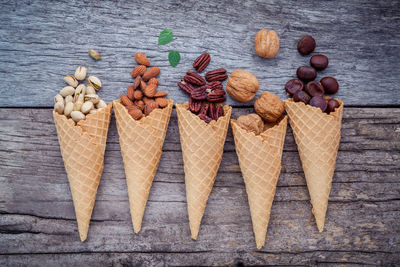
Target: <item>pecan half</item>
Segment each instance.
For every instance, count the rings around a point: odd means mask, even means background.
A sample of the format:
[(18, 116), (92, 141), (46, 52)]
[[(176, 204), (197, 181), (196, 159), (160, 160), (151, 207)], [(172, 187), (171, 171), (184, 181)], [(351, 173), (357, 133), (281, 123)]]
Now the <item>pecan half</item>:
[(220, 103), (218, 106), (217, 104), (217, 118), (218, 118), (224, 115), (224, 112), (223, 107)]
[(177, 83), (180, 89), (181, 89), (186, 92), (186, 93), (191, 94), (191, 93), (194, 89), (194, 87), (190, 84), (187, 83), (183, 81), (184, 82), (179, 82)]
[(201, 86), (206, 84), (206, 81), (198, 74), (194, 72), (187, 72), (183, 79), (186, 82), (195, 85)]
[(206, 115), (202, 113), (201, 113), (197, 116), (199, 116), (199, 118), (207, 123), (209, 123), (213, 120), (211, 118)]
[(202, 105), (201, 101), (193, 100), (195, 99), (190, 98), (189, 101), (189, 110), (192, 112), (197, 114), (200, 110), (202, 106)]
[(207, 94), (206, 90), (209, 88), (205, 85), (197, 88), (194, 88), (191, 92), (191, 97), (195, 100), (202, 100), (207, 99), (208, 94)]
[(211, 104), (206, 102), (204, 103), (203, 103), (201, 108), (200, 110), (200, 114), (208, 115), (207, 114), (208, 110), (210, 105)]
[(217, 120), (218, 118), (217, 111), (216, 107), (214, 103), (210, 103), (208, 113), (210, 118), (214, 120)]
[(204, 53), (198, 57), (194, 62), (193, 64), (193, 68), (195, 68), (198, 72), (202, 72), (208, 65), (210, 61), (210, 55), (208, 53)]
[(226, 101), (226, 100), (225, 96), (224, 98), (225, 92), (226, 91), (218, 89), (213, 91), (208, 94), (207, 99), (210, 102), (222, 102)]
[(219, 81), (214, 81), (207, 83), (207, 85), (211, 90), (215, 90), (220, 89), (220, 91), (223, 87), (222, 83)]
[(220, 69), (217, 69), (207, 72), (205, 75), (206, 80), (210, 82), (215, 81), (223, 81), (228, 78), (227, 74), (226, 73), (226, 69), (222, 68), (218, 68)]

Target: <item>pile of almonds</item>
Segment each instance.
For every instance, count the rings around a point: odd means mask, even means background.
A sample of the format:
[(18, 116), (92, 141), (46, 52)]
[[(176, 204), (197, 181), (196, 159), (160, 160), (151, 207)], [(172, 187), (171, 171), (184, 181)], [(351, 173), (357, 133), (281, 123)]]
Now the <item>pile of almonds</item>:
[(79, 66), (76, 70), (74, 75), (65, 75), (64, 80), (69, 86), (64, 87), (54, 98), (54, 109), (58, 114), (64, 115), (72, 120), (76, 123), (81, 120), (85, 119), (87, 114), (93, 114), (107, 106), (105, 102), (96, 94), (96, 91), (100, 89), (101, 85), (100, 79), (94, 76), (89, 76), (87, 80), (89, 85), (79, 84), (79, 81), (83, 81), (86, 78), (87, 70), (84, 66)]
[(134, 80), (133, 85), (128, 85), (127, 94), (121, 94), (120, 98), (122, 103), (128, 110), (133, 119), (138, 120), (150, 114), (154, 109), (167, 107), (168, 103), (166, 97), (168, 93), (163, 91), (156, 91), (159, 83), (157, 77), (160, 72), (160, 68), (156, 66), (146, 69), (151, 64), (144, 53), (137, 53), (135, 56), (135, 60), (139, 65), (133, 69), (131, 75)]
[[(285, 89), (288, 95), (292, 96), (295, 102), (302, 102), (321, 109), (324, 112), (328, 113), (332, 112), (339, 107), (339, 102), (336, 100), (328, 96), (324, 96), (324, 93), (329, 94), (336, 94), (339, 88), (339, 85), (336, 79), (330, 76), (324, 77), (318, 82), (313, 80), (317, 77), (317, 70), (323, 70), (328, 67), (329, 62), (328, 57), (322, 54), (315, 54), (310, 59), (310, 66), (302, 66), (298, 68), (296, 72), (298, 79), (293, 79), (287, 82), (285, 86)], [(316, 41), (312, 36), (306, 35), (299, 40), (297, 48), (299, 53), (302, 55), (308, 55), (313, 52), (316, 46)]]
[[(218, 120), (218, 118), (224, 115), (223, 107), (221, 103), (226, 101), (225, 92), (223, 88), (222, 82), (228, 78), (226, 69), (222, 68), (209, 71), (205, 75), (205, 79), (197, 73), (193, 71), (188, 71), (181, 81), (177, 83), (180, 89), (181, 89), (190, 95), (189, 104), (189, 110), (193, 113), (198, 115), (200, 119), (208, 123), (214, 120)], [(209, 53), (203, 53), (193, 62), (193, 68), (197, 70), (200, 73), (207, 67), (211, 59)]]

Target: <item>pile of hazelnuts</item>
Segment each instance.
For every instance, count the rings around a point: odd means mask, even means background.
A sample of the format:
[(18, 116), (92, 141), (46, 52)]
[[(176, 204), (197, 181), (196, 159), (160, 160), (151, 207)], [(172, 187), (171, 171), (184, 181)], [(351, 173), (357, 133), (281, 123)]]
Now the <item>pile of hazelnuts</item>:
[[(314, 81), (317, 75), (317, 71), (323, 70), (327, 67), (329, 62), (328, 57), (322, 54), (315, 54), (310, 59), (310, 66), (302, 66), (298, 68), (296, 72), (298, 79), (293, 79), (287, 82), (285, 86), (286, 92), (291, 96), (295, 102), (302, 102), (321, 109), (323, 112), (330, 113), (340, 106), (338, 101), (329, 97), (324, 97), (324, 93), (330, 95), (337, 93), (339, 85), (335, 78), (329, 76), (321, 78), (320, 82)], [(299, 40), (297, 47), (297, 49), (301, 55), (308, 55), (312, 53), (316, 46), (316, 42), (312, 36), (306, 35)]]

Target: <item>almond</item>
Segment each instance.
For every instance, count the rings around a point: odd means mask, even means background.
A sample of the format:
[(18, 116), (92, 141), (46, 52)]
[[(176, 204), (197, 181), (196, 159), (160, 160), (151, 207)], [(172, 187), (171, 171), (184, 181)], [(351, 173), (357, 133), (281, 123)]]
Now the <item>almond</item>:
[(146, 83), (143, 81), (141, 81), (140, 84), (140, 88), (143, 92), (144, 91), (146, 87)]
[(150, 103), (156, 101), (154, 99), (150, 98), (149, 98), (145, 96), (143, 99), (144, 104), (146, 105)]
[(145, 105), (144, 112), (144, 113), (146, 116), (150, 114), (153, 110), (157, 108), (158, 106), (155, 102), (151, 102), (151, 103)]
[(137, 109), (139, 108), (135, 105), (130, 105), (125, 107), (128, 109), (128, 112), (132, 110), (133, 109)]
[(139, 86), (141, 82), (141, 76), (137, 76), (135, 79), (134, 84), (133, 85), (135, 91)]
[(161, 109), (162, 108), (163, 108), (167, 106), (168, 104), (168, 103), (167, 99), (163, 97), (158, 97), (160, 98), (156, 98), (155, 101)]
[(145, 72), (142, 77), (143, 80), (146, 81), (147, 81), (154, 77), (158, 76), (160, 72), (160, 68), (158, 67), (152, 67), (145, 71)]
[(141, 65), (148, 66), (150, 65), (150, 63), (148, 59), (144, 53), (136, 53), (135, 58), (136, 62)]
[(143, 115), (142, 111), (137, 108), (133, 108), (135, 109), (132, 109), (128, 112), (131, 116), (133, 119), (138, 120), (142, 118), (143, 116)]
[(131, 86), (128, 86), (127, 93), (127, 95), (130, 100), (134, 100), (134, 95), (135, 89), (134, 91), (133, 85), (129, 85)]
[(157, 91), (155, 95), (154, 96), (155, 98), (160, 97), (164, 97), (168, 95), (168, 93), (164, 91)]
[(155, 93), (156, 93), (156, 89), (157, 89), (155, 85), (147, 85), (144, 91), (143, 90), (144, 95), (146, 95), (148, 97), (154, 97)]
[(135, 67), (132, 71), (131, 75), (134, 79), (135, 78), (138, 76), (142, 76), (146, 71), (147, 73), (146, 69), (146, 66), (142, 65), (139, 65)]
[(134, 99), (139, 100), (141, 100), (143, 98), (143, 94), (142, 91), (137, 90), (133, 92), (135, 93), (133, 94), (134, 98)]
[(126, 106), (133, 105), (133, 103), (125, 94), (121, 94), (121, 98), (120, 96), (122, 104)]
[(157, 78), (154, 77), (152, 78), (148, 81), (149, 86), (150, 84), (154, 84), (158, 86), (159, 83)]
[(136, 100), (134, 104), (141, 110), (143, 111), (144, 107), (144, 102), (141, 100)]

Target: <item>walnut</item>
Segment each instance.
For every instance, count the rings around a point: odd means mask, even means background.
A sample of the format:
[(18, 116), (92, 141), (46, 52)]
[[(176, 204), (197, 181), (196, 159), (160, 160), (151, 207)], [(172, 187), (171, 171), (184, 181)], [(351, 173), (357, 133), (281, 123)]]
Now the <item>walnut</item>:
[(260, 95), (260, 97), (255, 100), (254, 105), (255, 110), (257, 114), (261, 116), (266, 122), (276, 122), (282, 115), (284, 111), (284, 106), (282, 102), (276, 95), (269, 92), (265, 92)]
[(244, 70), (238, 69), (232, 72), (227, 82), (226, 89), (227, 93), (234, 99), (240, 102), (247, 102), (251, 101), (254, 97), (256, 92), (257, 92), (259, 87), (259, 83), (258, 79), (254, 75)]
[(248, 131), (252, 132), (256, 135), (259, 135), (262, 131), (263, 133), (264, 124), (261, 118), (261, 117), (254, 113), (246, 115), (244, 115), (240, 116), (237, 120), (238, 125), (242, 128)]
[(277, 54), (279, 50), (280, 46), (279, 38), (277, 34), (274, 30), (268, 30), (262, 29), (256, 34), (254, 42), (255, 42), (255, 50), (258, 56), (265, 58), (274, 58)]

